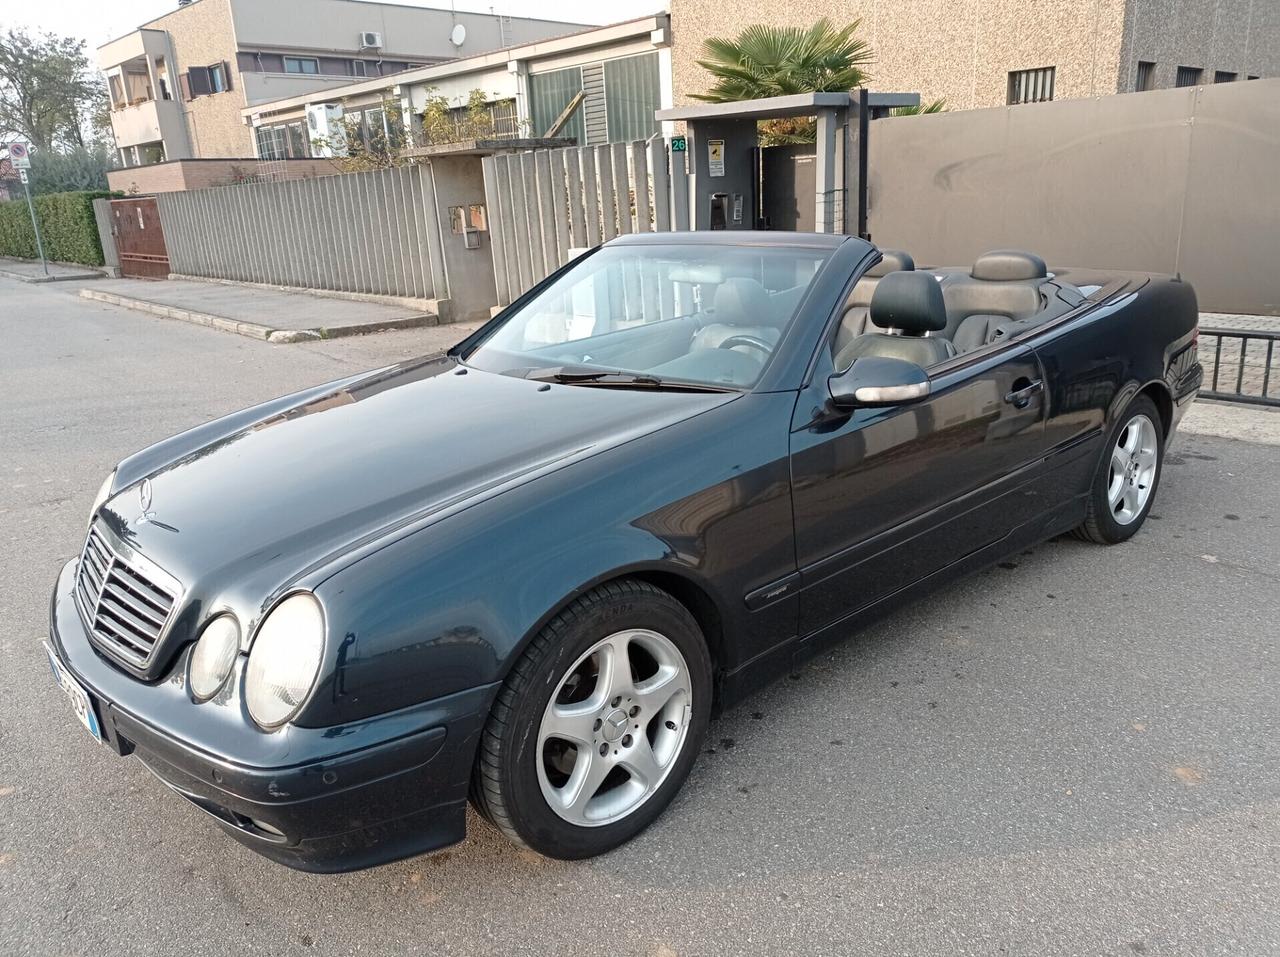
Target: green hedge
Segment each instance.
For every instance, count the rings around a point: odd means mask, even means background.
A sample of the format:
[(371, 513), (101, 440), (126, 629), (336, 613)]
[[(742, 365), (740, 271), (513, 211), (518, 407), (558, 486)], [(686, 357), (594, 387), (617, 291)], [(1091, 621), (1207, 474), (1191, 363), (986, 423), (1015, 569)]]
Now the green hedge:
[[(92, 200), (122, 195), (103, 191), (57, 193), (35, 196), (33, 200), (46, 256), (49, 260), (99, 266), (104, 262), (92, 206)], [(0, 255), (32, 259), (38, 256), (30, 215), (24, 198), (0, 204)]]

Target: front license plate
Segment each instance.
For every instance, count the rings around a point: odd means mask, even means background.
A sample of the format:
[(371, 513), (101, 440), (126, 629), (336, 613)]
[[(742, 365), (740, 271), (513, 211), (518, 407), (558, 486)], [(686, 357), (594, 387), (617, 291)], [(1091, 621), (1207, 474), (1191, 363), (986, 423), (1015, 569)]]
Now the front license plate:
[(71, 701), (72, 707), (80, 721), (97, 741), (102, 742), (102, 732), (90, 696), (62, 664), (47, 642), (42, 642), (52, 671), (58, 684)]

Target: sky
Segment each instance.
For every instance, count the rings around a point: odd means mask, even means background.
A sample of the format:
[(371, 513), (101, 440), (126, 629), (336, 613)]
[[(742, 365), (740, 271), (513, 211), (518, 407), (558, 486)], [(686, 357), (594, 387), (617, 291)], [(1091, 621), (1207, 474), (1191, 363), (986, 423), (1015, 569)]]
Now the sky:
[[(0, 7), (0, 30), (16, 26), (85, 39), (90, 49), (130, 32), (143, 23), (176, 8), (177, 0), (44, 0), (40, 2), (2, 0)], [(541, 17), (591, 24), (617, 22), (652, 13), (666, 7), (663, 0), (513, 0), (456, 0), (458, 11), (491, 12), (515, 16)], [(449, 9), (450, 0), (392, 0), (405, 5)]]

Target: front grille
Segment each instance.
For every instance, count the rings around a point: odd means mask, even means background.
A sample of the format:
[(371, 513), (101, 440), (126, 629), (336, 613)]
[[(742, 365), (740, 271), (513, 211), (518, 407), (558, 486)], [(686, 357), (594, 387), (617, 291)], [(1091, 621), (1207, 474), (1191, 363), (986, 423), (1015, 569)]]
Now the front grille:
[(120, 545), (112, 534), (95, 525), (88, 535), (77, 575), (76, 597), (93, 641), (104, 651), (127, 665), (140, 669), (149, 662), (173, 612), (180, 590), (173, 578), (153, 564)]

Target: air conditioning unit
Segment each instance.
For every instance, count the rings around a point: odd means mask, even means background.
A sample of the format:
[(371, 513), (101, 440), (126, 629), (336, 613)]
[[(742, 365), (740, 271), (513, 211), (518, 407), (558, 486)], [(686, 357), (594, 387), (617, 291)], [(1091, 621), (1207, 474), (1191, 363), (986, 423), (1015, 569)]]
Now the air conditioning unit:
[(341, 156), (346, 154), (345, 128), (342, 122), (343, 108), (341, 104), (327, 103), (323, 104), (309, 104), (306, 108), (307, 133), (311, 144), (311, 155), (317, 157), (326, 157)]
[(364, 31), (360, 33), (360, 49), (380, 49), (383, 45), (383, 38), (380, 32)]

